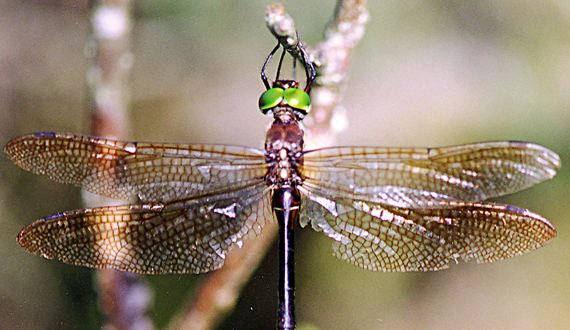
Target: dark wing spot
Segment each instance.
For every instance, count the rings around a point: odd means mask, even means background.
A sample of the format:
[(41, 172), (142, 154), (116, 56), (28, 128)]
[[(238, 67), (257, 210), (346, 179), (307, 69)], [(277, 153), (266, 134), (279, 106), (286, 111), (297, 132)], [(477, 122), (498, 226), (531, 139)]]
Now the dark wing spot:
[(55, 132), (37, 132), (33, 134), (35, 137), (42, 138), (55, 138), (56, 134)]
[(63, 218), (65, 215), (64, 211), (59, 213), (53, 214), (40, 219), (40, 220), (47, 221), (48, 221), (59, 218)]
[(530, 145), (528, 144), (530, 143), (523, 141), (516, 140), (513, 140), (509, 141), (509, 144), (514, 147), (525, 148)]
[(510, 205), (506, 205), (505, 210), (506, 208), (506, 211), (515, 213), (520, 214), (524, 214), (529, 211), (526, 211), (528, 210), (516, 206)]

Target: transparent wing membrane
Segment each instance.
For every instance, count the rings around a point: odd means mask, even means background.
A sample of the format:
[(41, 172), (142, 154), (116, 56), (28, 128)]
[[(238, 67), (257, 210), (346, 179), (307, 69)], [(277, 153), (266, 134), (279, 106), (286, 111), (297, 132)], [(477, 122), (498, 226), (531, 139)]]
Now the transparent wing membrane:
[(522, 142), (491, 142), (439, 148), (402, 148), (348, 147), (328, 148), (305, 152), (302, 174), (305, 180), (303, 185), (314, 192), (330, 199), (339, 198), (355, 199), (401, 207), (425, 208), (442, 206), (441, 201), (481, 201), (486, 199), (516, 192), (553, 177), (560, 166), (560, 158), (553, 152), (538, 145)]
[[(137, 196), (141, 203), (125, 206), (90, 208), (60, 213), (35, 221), (20, 232), (18, 242), (30, 252), (72, 264), (150, 274), (175, 273), (201, 273), (222, 267), (226, 253), (233, 247), (240, 245), (245, 236), (258, 234), (266, 221), (272, 218), (271, 191), (280, 187), (265, 180), (271, 166), (286, 160), (267, 160), (263, 150), (230, 146), (169, 144), (124, 142), (79, 135), (54, 133), (37, 133), (11, 140), (4, 149), (10, 159), (24, 169), (62, 183), (71, 183), (108, 197), (126, 199)], [(302, 181), (298, 187), (302, 195), (300, 221), (302, 226), (309, 225), (332, 239), (334, 256), (363, 268), (376, 271), (426, 271), (443, 269), (458, 261), (490, 262), (515, 256), (541, 247), (556, 235), (556, 230), (546, 219), (530, 211), (512, 206), (491, 203), (484, 200), (518, 191), (553, 177), (560, 166), (560, 158), (552, 151), (534, 144), (522, 142), (490, 142), (439, 148), (334, 147), (304, 152), (303, 159), (293, 160)]]
[(231, 146), (209, 145), (186, 145), (182, 144), (125, 142), (80, 135), (56, 133), (37, 133), (12, 140), (5, 147), (5, 152), (12, 161), (25, 170), (48, 177), (56, 182), (73, 184), (84, 188), (94, 193), (117, 199), (139, 198), (143, 202), (164, 202), (174, 199), (188, 197), (211, 190), (215, 190), (234, 184), (251, 184), (263, 181), (264, 176), (267, 171), (263, 151), (257, 149)]
[(407, 219), (385, 213), (382, 218), (378, 218), (359, 209), (354, 207), (350, 201), (328, 201), (329, 205), (322, 205), (323, 200), (316, 202), (304, 197), (301, 213), (301, 226), (309, 224), (317, 231), (321, 231), (333, 240), (333, 254), (338, 258), (365, 269), (375, 271), (426, 271), (443, 269), (447, 266), (448, 260), (445, 242), (425, 228)]
[(223, 265), (226, 254), (233, 246), (241, 246), (244, 237), (258, 235), (271, 213), (268, 190), (264, 183), (228, 191), (165, 203), (143, 204), (83, 209), (56, 214), (36, 221), (23, 229), (18, 236), (18, 243), (31, 253), (37, 254), (49, 259), (57, 259), (66, 263), (94, 268), (110, 268), (123, 271), (148, 274), (183, 273), (200, 273), (218, 269)]
[(491, 262), (511, 257), (537, 249), (556, 236), (556, 230), (546, 219), (527, 210), (507, 205), (488, 203), (456, 202), (443, 202), (439, 208), (434, 204), (431, 208), (421, 209), (399, 208), (387, 205), (376, 204), (363, 201), (342, 199), (332, 200), (302, 190), (304, 195), (301, 214), (302, 226), (310, 224), (315, 230), (322, 232), (333, 240), (333, 253), (338, 258), (365, 269), (376, 271), (430, 271), (448, 268), (452, 262), (475, 260), (480, 263)]
[(452, 262), (474, 260), (481, 263), (504, 259), (539, 248), (556, 236), (556, 230), (546, 219), (525, 209), (481, 201), (490, 198), (516, 192), (553, 177), (560, 166), (560, 159), (555, 153), (538, 145), (521, 142), (492, 142), (439, 148), (399, 148), (353, 147), (329, 148), (306, 152), (302, 169), (304, 180), (301, 191), (304, 195), (301, 217), (302, 225), (309, 224), (334, 240), (332, 253), (340, 259), (369, 270), (380, 271), (427, 271), (447, 268)]

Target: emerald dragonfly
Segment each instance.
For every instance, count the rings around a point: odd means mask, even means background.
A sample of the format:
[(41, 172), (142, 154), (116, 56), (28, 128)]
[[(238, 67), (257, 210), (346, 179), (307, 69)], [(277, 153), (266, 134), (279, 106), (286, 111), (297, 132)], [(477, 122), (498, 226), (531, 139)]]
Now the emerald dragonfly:
[(534, 143), (511, 141), (489, 142), (435, 148), (339, 147), (305, 150), (302, 120), (310, 111), (310, 91), (316, 72), (303, 47), (298, 47), (307, 78), (306, 87), (302, 89), (297, 81), (278, 79), (284, 53), (282, 53), (276, 80), (270, 83), (265, 73), (266, 67), (279, 46), (268, 55), (261, 72), (266, 91), (259, 98), (259, 109), (274, 120), (266, 134), (265, 149), (220, 145), (128, 142), (76, 134), (41, 132), (14, 138), (3, 148), (8, 157), (21, 168), (61, 183), (74, 184), (99, 195), (138, 202), (120, 206), (86, 208), (58, 213), (39, 219), (22, 229), (16, 240), (28, 252), (74, 265), (146, 274), (203, 273), (221, 268), (229, 250), (241, 246), (246, 237), (259, 235), (267, 221), (277, 221), (280, 227), (279, 242), (280, 268), (278, 328), (294, 329), (294, 228), (308, 226), (330, 238), (334, 255), (342, 260), (371, 271), (397, 272), (442, 270), (459, 261), (491, 262), (508, 258), (539, 248), (556, 236), (556, 230), (548, 220), (530, 210), (485, 200), (524, 189), (553, 177), (560, 165), (559, 155)]

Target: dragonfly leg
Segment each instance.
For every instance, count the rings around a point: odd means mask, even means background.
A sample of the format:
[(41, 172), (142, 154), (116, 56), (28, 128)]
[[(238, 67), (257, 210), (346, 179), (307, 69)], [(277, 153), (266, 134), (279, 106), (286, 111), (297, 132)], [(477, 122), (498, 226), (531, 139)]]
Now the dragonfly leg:
[(267, 66), (270, 61), (277, 50), (279, 49), (280, 45), (279, 43), (278, 43), (269, 54), (266, 59), (262, 67), (261, 73), (261, 77), (266, 89), (270, 89), (272, 87), (271, 86), (265, 72)]

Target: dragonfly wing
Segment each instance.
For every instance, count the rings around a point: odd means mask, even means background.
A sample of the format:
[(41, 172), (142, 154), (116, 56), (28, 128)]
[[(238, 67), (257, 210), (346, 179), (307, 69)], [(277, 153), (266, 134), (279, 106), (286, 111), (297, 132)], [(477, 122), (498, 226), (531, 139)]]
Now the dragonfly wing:
[(553, 177), (560, 166), (560, 159), (557, 154), (539, 145), (523, 142), (491, 142), (439, 148), (399, 148), (353, 147), (327, 148), (306, 152), (301, 170), (304, 181), (303, 185), (319, 191), (320, 194), (329, 198), (340, 197), (363, 200), (375, 203), (383, 203), (398, 207), (413, 207), (422, 208), (434, 206), (439, 207), (442, 201), (481, 201), (486, 199), (516, 192)]
[(556, 236), (556, 230), (546, 219), (527, 210), (508, 205), (489, 203), (463, 202), (443, 202), (440, 207), (433, 207), (424, 209), (402, 208), (356, 200), (344, 199), (331, 200), (302, 189), (303, 201), (301, 214), (302, 226), (309, 224), (316, 230), (322, 232), (333, 240), (333, 252), (336, 257), (363, 268), (375, 271), (432, 271), (448, 268), (452, 262), (475, 260), (480, 263), (491, 262), (515, 256), (539, 248)]
[(126, 199), (137, 197), (143, 202), (157, 201), (161, 202), (198, 195), (204, 191), (221, 189), (229, 185), (261, 182), (267, 170), (263, 152), (257, 149), (233, 146), (165, 144), (115, 141), (107, 139), (80, 135), (43, 132), (20, 137), (9, 142), (5, 147), (4, 151), (13, 162), (24, 169), (48, 177), (56, 182), (74, 184), (95, 193), (113, 198)]
[(36, 221), (23, 229), (18, 236), (18, 243), (30, 252), (37, 254), (49, 259), (58, 259), (66, 263), (94, 268), (110, 268), (122, 271), (149, 274), (182, 273), (200, 273), (218, 269), (223, 265), (226, 254), (232, 247), (241, 245), (245, 236), (259, 234), (266, 221), (271, 215), (268, 188), (262, 184), (257, 184), (198, 197), (175, 201), (165, 204), (143, 204), (83, 209), (56, 214)]

